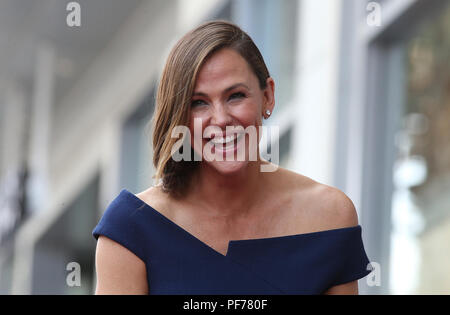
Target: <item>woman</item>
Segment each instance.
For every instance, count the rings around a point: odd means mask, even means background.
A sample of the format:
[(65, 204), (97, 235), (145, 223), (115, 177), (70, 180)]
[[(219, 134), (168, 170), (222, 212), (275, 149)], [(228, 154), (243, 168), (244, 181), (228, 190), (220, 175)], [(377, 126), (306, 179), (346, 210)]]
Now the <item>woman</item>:
[[(153, 126), (154, 163), (159, 184), (135, 195), (124, 189), (109, 206), (93, 233), (98, 240), (96, 256), (97, 276), (97, 294), (320, 294), (358, 294), (357, 280), (367, 275), (368, 260), (364, 250), (355, 209), (350, 199), (341, 191), (267, 162), (257, 154), (256, 159), (250, 159), (251, 153), (258, 150), (262, 120), (269, 118), (274, 108), (274, 81), (270, 76), (260, 52), (248, 35), (235, 25), (224, 21), (214, 21), (203, 24), (182, 37), (170, 53), (159, 84)], [(173, 154), (189, 152), (197, 157), (189, 160), (175, 160)], [(188, 126), (187, 132), (180, 138), (173, 131), (178, 126)], [(252, 142), (250, 133), (242, 133), (242, 129), (256, 130), (258, 142)], [(228, 133), (229, 126), (240, 127), (241, 132)], [(203, 136), (199, 141), (192, 136), (199, 130)], [(274, 171), (261, 171), (263, 166), (272, 166)], [(180, 145), (190, 139), (188, 149)], [(244, 152), (244, 158), (237, 159), (238, 152)], [(233, 159), (220, 159), (228, 154)], [(208, 151), (214, 158), (205, 158)]]

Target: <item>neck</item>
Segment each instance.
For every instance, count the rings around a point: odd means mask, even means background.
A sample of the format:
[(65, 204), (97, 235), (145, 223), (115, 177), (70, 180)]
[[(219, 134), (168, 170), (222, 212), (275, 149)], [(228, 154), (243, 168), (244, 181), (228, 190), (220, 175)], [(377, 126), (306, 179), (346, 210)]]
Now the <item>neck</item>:
[(198, 211), (208, 212), (208, 215), (231, 218), (249, 214), (260, 197), (260, 192), (262, 185), (262, 177), (263, 173), (260, 172), (260, 166), (263, 162), (258, 157), (257, 161), (249, 162), (247, 166), (233, 174), (222, 174), (213, 168), (205, 164), (201, 165), (197, 173), (193, 176), (188, 195), (194, 204), (201, 205), (198, 209)]

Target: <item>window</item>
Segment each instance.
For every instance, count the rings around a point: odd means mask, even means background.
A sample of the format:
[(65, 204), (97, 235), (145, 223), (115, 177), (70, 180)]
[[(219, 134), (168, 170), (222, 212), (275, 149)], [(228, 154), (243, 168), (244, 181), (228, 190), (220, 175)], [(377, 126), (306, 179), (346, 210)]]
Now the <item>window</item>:
[(448, 268), (450, 264), (450, 243), (446, 240), (450, 240), (450, 64), (450, 3), (436, 18), (427, 20), (413, 36), (407, 40), (404, 50), (406, 67), (406, 92), (403, 117), (396, 135), (396, 160), (394, 166), (394, 190), (392, 203), (391, 276), (391, 288), (393, 293), (441, 294), (447, 293), (450, 286), (450, 272)]
[[(32, 277), (32, 283), (31, 294), (93, 294), (95, 287), (94, 279), (95, 253), (96, 242), (91, 233), (97, 222), (99, 186), (100, 177), (99, 173), (95, 173), (93, 177), (74, 199), (64, 208), (62, 212), (36, 242), (33, 252)], [(67, 266), (71, 261), (80, 265), (80, 286), (70, 286), (67, 282), (67, 277), (71, 271), (66, 270)]]
[(150, 125), (149, 124), (154, 107), (154, 89), (147, 96), (138, 107), (126, 120), (123, 127), (121, 153), (121, 162), (120, 177), (119, 181), (120, 187), (124, 187), (135, 193), (139, 192), (147, 188), (153, 184), (152, 177), (152, 159)]
[(267, 0), (235, 0), (233, 3), (232, 13), (233, 21), (249, 34), (261, 52), (271, 75), (274, 79), (276, 84), (275, 95), (277, 102), (277, 106), (282, 106), (288, 102), (292, 96), (294, 87), (294, 80), (296, 49), (296, 34), (297, 12), (298, 0), (283, 0), (279, 1)]

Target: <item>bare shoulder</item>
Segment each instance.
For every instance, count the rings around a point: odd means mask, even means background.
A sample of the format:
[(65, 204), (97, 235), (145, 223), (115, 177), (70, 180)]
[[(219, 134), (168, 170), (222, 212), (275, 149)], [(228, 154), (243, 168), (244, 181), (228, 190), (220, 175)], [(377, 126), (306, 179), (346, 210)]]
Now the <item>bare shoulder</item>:
[(304, 175), (286, 169), (280, 168), (280, 177), (284, 177), (284, 182), (288, 184), (283, 186), (285, 191), (291, 195), (291, 203), (293, 210), (300, 221), (306, 222), (308, 227), (303, 227), (304, 230), (318, 231), (357, 226), (358, 224), (358, 219), (356, 210), (354, 205), (350, 198), (343, 192), (337, 188), (324, 184), (318, 182)]
[[(147, 272), (145, 262), (143, 261), (131, 251), (117, 242), (105, 236), (101, 235), (98, 239), (96, 253), (96, 260), (97, 282), (96, 294), (144, 294), (148, 293)], [(166, 208), (167, 199), (165, 193), (158, 187), (151, 187), (135, 195), (138, 198), (159, 211)]]
[(96, 251), (96, 265), (97, 279), (96, 294), (148, 294), (148, 288), (145, 263), (133, 253), (125, 247), (109, 238), (101, 235), (98, 240)]
[(315, 189), (315, 195), (317, 202), (317, 209), (327, 220), (328, 229), (351, 227), (358, 225), (358, 219), (356, 210), (354, 205), (350, 198), (343, 192), (337, 188), (328, 185), (317, 183)]
[(165, 194), (162, 190), (160, 186), (152, 186), (139, 193), (135, 194), (137, 197), (144, 201), (153, 201), (163, 199)]
[(161, 186), (152, 186), (147, 189), (134, 195), (156, 210), (167, 216), (171, 216), (169, 212), (173, 207), (170, 206), (171, 200), (170, 196), (162, 190)]

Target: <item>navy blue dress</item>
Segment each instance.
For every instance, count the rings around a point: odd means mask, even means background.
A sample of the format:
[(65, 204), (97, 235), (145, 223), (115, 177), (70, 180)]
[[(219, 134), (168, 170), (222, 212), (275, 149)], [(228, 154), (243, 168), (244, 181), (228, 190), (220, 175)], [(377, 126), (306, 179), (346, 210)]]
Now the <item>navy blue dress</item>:
[(194, 236), (166, 217), (126, 189), (122, 189), (120, 193), (110, 204), (92, 233), (96, 239), (103, 235), (119, 243), (131, 251), (146, 264), (148, 286), (150, 294), (224, 294), (319, 294), (336, 285), (359, 279), (370, 273), (369, 262), (365, 252), (361, 236), (361, 226), (350, 227), (302, 234), (257, 239), (233, 240), (229, 241), (227, 254), (223, 255)]

